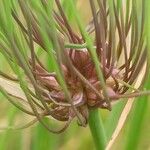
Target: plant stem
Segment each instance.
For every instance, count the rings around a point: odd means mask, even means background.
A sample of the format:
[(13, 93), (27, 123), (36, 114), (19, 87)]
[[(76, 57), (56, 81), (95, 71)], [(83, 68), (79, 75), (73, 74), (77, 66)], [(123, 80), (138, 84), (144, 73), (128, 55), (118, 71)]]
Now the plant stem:
[(87, 48), (87, 44), (86, 43), (82, 44), (76, 44), (70, 43), (66, 43), (65, 46), (65, 48), (69, 48), (78, 49), (82, 49)]
[(99, 114), (99, 113), (98, 109), (94, 110), (91, 110), (90, 113), (89, 120), (89, 124), (91, 132), (92, 135), (94, 140), (95, 144), (97, 150), (104, 150), (106, 145), (106, 140), (107, 140), (105, 132), (101, 118)]

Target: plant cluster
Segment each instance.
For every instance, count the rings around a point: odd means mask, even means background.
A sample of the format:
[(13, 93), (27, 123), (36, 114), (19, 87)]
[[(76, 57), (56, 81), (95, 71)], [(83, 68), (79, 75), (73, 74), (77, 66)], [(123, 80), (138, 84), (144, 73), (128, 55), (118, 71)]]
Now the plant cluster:
[[(78, 27), (77, 31), (70, 22), (59, 0), (51, 1), (42, 0), (37, 2), (32, 0), (30, 1), (18, 0), (17, 2), (9, 1), (9, 5), (4, 2), (4, 6), (2, 11), (7, 10), (6, 14), (0, 12), (0, 51), (4, 56), (9, 64), (15, 75), (9, 75), (1, 70), (0, 75), (7, 79), (19, 84), (25, 95), (25, 99), (16, 96), (7, 92), (4, 87), (0, 86), (1, 93), (6, 96), (8, 100), (24, 112), (37, 118), (49, 131), (56, 133), (64, 131), (76, 116), (81, 126), (87, 126), (89, 115), (89, 110), (100, 108), (111, 110), (112, 103), (123, 98), (137, 97), (137, 96), (149, 94), (149, 91), (142, 91), (141, 89), (149, 71), (148, 55), (146, 38), (145, 33), (145, 4), (143, 0), (138, 9), (133, 1), (127, 0), (125, 5), (111, 0), (96, 0), (98, 1), (89, 0), (92, 18), (85, 28), (79, 16), (72, 0), (67, 0), (74, 16), (74, 21)], [(59, 121), (65, 122), (64, 127), (58, 130), (53, 130), (42, 120), (49, 115)], [(49, 60), (51, 69), (49, 70), (38, 55), (37, 46), (42, 52), (46, 54)], [(138, 78), (141, 72), (143, 75), (139, 88), (133, 87)]]

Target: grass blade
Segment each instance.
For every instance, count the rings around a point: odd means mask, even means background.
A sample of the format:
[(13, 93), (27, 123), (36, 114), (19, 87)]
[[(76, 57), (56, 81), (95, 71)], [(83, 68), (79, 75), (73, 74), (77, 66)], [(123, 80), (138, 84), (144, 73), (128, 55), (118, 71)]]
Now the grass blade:
[(122, 129), (127, 117), (130, 112), (131, 108), (132, 108), (133, 100), (129, 100), (126, 104), (124, 108), (121, 113), (121, 116), (120, 114), (119, 119), (116, 126), (111, 139), (108, 143), (106, 150), (110, 150), (111, 147), (115, 141), (121, 130)]
[(125, 106), (126, 102), (124, 101), (120, 102), (119, 102), (113, 106), (113, 108), (108, 117), (106, 120), (105, 127), (105, 129), (107, 137), (107, 141), (108, 141), (110, 140), (113, 133), (117, 125), (118, 121)]
[[(138, 147), (139, 141), (140, 143), (140, 138), (142, 134), (144, 120), (146, 113), (145, 113), (148, 107), (148, 98), (146, 95), (145, 97), (141, 97), (136, 100), (135, 103), (133, 112), (132, 117), (132, 118), (129, 125), (130, 126), (127, 137), (131, 137), (127, 139), (127, 142), (125, 148), (126, 150), (131, 149), (137, 149)], [(146, 32), (147, 40), (147, 44), (148, 50), (147, 48), (148, 58), (150, 58), (150, 50), (149, 52), (150, 46), (150, 21), (149, 17), (150, 11), (150, 2), (148, 0), (146, 1), (145, 2), (145, 7), (146, 19), (147, 19), (145, 28)], [(150, 78), (148, 77), (144, 85), (145, 89), (150, 89), (150, 84), (149, 86)], [(149, 66), (150, 62), (148, 61), (147, 65)], [(150, 71), (150, 69), (148, 73), (149, 75)]]

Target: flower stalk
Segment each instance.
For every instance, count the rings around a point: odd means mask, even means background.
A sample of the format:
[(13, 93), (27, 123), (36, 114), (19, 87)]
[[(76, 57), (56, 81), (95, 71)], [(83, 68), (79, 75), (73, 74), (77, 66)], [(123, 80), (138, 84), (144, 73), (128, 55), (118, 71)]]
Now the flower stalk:
[(99, 114), (99, 110), (97, 109), (93, 110), (90, 110), (89, 121), (89, 125), (91, 132), (91, 133), (93, 137), (94, 142), (97, 149), (97, 150), (101, 149), (99, 150), (105, 150), (106, 142), (107, 144), (107, 139), (103, 124), (103, 122)]

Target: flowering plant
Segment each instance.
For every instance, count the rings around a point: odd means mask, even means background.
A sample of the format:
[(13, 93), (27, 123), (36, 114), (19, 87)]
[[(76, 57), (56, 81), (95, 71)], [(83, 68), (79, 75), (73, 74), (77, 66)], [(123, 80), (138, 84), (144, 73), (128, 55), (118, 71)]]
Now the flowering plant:
[[(7, 6), (5, 2), (3, 2), (4, 10), (8, 10), (6, 14), (0, 13), (0, 20), (2, 20), (0, 27), (1, 38), (0, 39), (0, 51), (8, 62), (13, 73), (8, 75), (7, 73), (1, 71), (0, 74), (5, 81), (7, 79), (20, 85), (19, 91), (23, 94), (18, 95), (10, 91), (5, 85), (0, 87), (1, 92), (8, 100), (25, 113), (36, 117), (33, 122), (40, 121), (50, 132), (59, 133), (65, 130), (74, 118), (77, 118), (79, 125), (86, 126), (89, 120), (92, 129), (91, 117), (93, 116), (88, 112), (101, 108), (111, 110), (113, 103), (120, 100), (124, 102), (124, 98), (132, 98), (150, 94), (150, 92), (142, 89), (145, 81), (149, 72), (149, 56), (146, 30), (146, 14), (145, 10), (146, 4), (142, 1), (138, 4), (127, 0), (126, 4), (120, 2), (99, 0), (96, 2), (89, 0), (92, 18), (85, 28), (79, 16), (72, 0), (68, 0), (68, 4), (72, 11), (78, 29), (75, 29), (75, 25), (71, 24), (66, 13), (63, 8), (62, 3), (58, 0), (52, 1), (40, 0), (36, 2), (32, 0), (28, 1), (18, 0), (18, 3), (10, 0)], [(66, 123), (61, 129), (53, 129), (43, 121), (43, 118), (50, 116), (56, 120)], [(49, 59), (49, 69), (46, 65), (42, 57), (39, 56), (39, 52)], [(135, 86), (138, 81), (139, 85)]]

